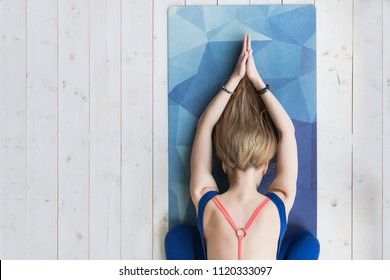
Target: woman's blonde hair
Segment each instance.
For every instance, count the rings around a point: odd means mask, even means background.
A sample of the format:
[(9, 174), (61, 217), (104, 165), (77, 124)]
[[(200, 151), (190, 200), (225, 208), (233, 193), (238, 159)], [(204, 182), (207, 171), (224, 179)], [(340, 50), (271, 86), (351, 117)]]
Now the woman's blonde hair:
[(258, 169), (265, 163), (269, 162), (276, 153), (277, 142), (273, 127), (273, 122), (269, 115), (265, 105), (250, 80), (245, 76), (239, 84), (234, 94), (230, 99), (223, 113), (215, 126), (215, 131), (214, 144), (217, 157), (229, 168), (233, 169), (237, 168), (244, 171), (251, 167)]

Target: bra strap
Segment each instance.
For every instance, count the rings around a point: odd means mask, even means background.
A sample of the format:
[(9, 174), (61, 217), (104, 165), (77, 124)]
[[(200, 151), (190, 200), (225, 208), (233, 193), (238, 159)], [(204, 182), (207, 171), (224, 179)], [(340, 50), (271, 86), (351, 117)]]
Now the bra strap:
[(242, 243), (243, 239), (246, 235), (247, 232), (263, 207), (268, 203), (270, 199), (267, 196), (263, 201), (256, 209), (252, 215), (245, 228), (238, 228), (229, 214), (226, 209), (222, 204), (220, 200), (215, 195), (212, 199), (216, 205), (220, 210), (228, 221), (236, 233), (236, 235), (238, 239), (238, 260), (242, 260), (243, 259), (242, 252)]

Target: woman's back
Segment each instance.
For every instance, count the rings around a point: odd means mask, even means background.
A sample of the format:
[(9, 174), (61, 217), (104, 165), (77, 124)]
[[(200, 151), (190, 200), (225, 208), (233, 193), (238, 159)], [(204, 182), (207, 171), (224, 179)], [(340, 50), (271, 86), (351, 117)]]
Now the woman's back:
[[(243, 259), (276, 259), (281, 224), (277, 207), (269, 198), (259, 193), (244, 197), (238, 197), (228, 191), (225, 193), (217, 196), (208, 202), (204, 210), (203, 223), (205, 240), (205, 244), (207, 249), (207, 259), (237, 259), (241, 249)], [(229, 216), (237, 229), (240, 229), (237, 234), (229, 220)], [(238, 236), (242, 236), (242, 248), (240, 249)], [(253, 219), (248, 228), (251, 217)], [(223, 211), (227, 212), (227, 216), (224, 215)], [(247, 228), (246, 232), (241, 230)], [(253, 215), (258, 210), (257, 214)]]

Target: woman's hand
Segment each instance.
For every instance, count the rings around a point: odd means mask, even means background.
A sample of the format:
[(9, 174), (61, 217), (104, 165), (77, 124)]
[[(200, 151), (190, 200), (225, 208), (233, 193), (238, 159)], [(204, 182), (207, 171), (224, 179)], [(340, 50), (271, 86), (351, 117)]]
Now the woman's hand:
[(247, 39), (249, 35), (245, 35), (241, 53), (239, 57), (234, 71), (233, 70), (232, 78), (236, 78), (236, 79), (240, 80), (245, 76), (246, 72), (246, 66), (249, 54), (247, 47), (248, 40)]
[(265, 87), (265, 85), (256, 67), (252, 52), (250, 35), (246, 35), (245, 37), (248, 55), (246, 66), (246, 73), (249, 79), (258, 90)]
[(231, 85), (231, 89), (234, 89), (238, 84), (241, 79), (246, 75), (247, 75), (249, 79), (253, 84), (258, 91), (266, 86), (262, 79), (256, 67), (252, 52), (250, 35), (245, 34), (242, 49), (235, 68), (227, 85)]

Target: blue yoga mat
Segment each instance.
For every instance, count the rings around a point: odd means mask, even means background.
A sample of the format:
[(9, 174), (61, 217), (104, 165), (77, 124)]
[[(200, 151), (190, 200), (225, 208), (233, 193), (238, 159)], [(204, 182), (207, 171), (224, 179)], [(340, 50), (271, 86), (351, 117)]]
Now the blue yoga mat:
[[(263, 78), (271, 87), (275, 95), (289, 114), (295, 124), (298, 147), (299, 170), (296, 202), (290, 214), (288, 229), (302, 228), (316, 234), (317, 216), (317, 176), (316, 91), (316, 14), (314, 5), (264, 5), (260, 6), (203, 6), (171, 7), (168, 14), (169, 118), (169, 219), (170, 227), (180, 223), (196, 225), (195, 209), (190, 198), (189, 186), (190, 178), (190, 157), (197, 121), (208, 104), (227, 80), (234, 69), (242, 44), (245, 32), (251, 35), (254, 58)], [(213, 174), (221, 190), (226, 190), (228, 183), (219, 161), (214, 156), (213, 167)], [(259, 190), (264, 193), (275, 176), (276, 167), (271, 163), (269, 172), (264, 178)]]

